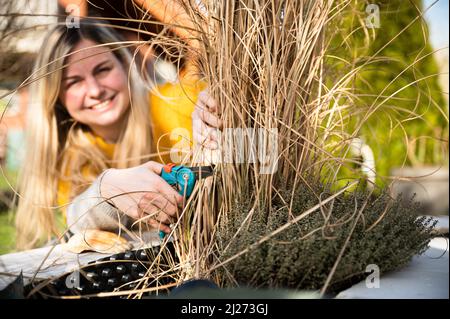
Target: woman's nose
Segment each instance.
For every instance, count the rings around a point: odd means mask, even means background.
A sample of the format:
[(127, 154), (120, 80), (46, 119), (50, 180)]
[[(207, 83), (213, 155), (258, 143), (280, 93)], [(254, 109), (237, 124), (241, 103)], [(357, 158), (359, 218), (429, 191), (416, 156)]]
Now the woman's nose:
[(90, 98), (101, 99), (103, 96), (105, 91), (103, 87), (95, 77), (91, 76), (86, 78), (87, 94)]

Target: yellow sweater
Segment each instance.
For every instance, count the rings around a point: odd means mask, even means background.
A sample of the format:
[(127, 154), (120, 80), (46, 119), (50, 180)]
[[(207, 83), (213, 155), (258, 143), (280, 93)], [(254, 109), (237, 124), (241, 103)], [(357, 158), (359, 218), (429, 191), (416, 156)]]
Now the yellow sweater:
[[(206, 87), (205, 82), (184, 81), (176, 84), (167, 83), (150, 92), (150, 113), (153, 132), (153, 149), (162, 154), (153, 160), (165, 163), (169, 162), (170, 158), (168, 152), (176, 143), (180, 143), (181, 137), (170, 139), (170, 133), (177, 128), (181, 128), (188, 131), (189, 139), (188, 144), (192, 139), (192, 131), (191, 114), (194, 108), (198, 93)], [(63, 206), (70, 202), (70, 198), (71, 185), (70, 180), (58, 181), (58, 205)], [(115, 144), (111, 144), (107, 143), (100, 137), (89, 134), (89, 139), (105, 154), (106, 158), (111, 159), (114, 153)], [(88, 171), (88, 168), (84, 168), (83, 171)]]

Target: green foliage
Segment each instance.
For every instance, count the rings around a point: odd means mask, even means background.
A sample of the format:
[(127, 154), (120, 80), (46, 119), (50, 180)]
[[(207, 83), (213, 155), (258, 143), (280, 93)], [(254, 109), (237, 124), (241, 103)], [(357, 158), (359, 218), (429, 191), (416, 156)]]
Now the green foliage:
[[(228, 263), (218, 271), (224, 286), (242, 285), (246, 286), (259, 287), (306, 289), (318, 289), (323, 286), (355, 222), (356, 226), (331, 281), (329, 292), (338, 291), (365, 278), (366, 265), (376, 264), (383, 273), (402, 267), (415, 255), (423, 252), (432, 236), (433, 225), (431, 218), (417, 218), (415, 211), (417, 206), (411, 202), (406, 205), (399, 200), (393, 201), (386, 192), (378, 197), (372, 197), (365, 191), (356, 191), (337, 198), (332, 205), (328, 204), (324, 208), (309, 215), (279, 234), (266, 241), (252, 250)], [(236, 205), (227, 222), (222, 223), (219, 233), (219, 247), (220, 260), (224, 260), (238, 253), (318, 203), (318, 194), (322, 194), (320, 199), (324, 199), (331, 194), (326, 188), (317, 184), (301, 184), (293, 195), (287, 189), (279, 193), (284, 200), (275, 200), (269, 212), (262, 209), (256, 210), (248, 222), (243, 221), (251, 208), (250, 201)], [(291, 218), (287, 206), (292, 198), (293, 202)], [(361, 208), (367, 200), (366, 208), (360, 213)], [(242, 225), (244, 229), (233, 237)]]
[[(429, 35), (424, 20), (419, 19), (403, 32), (401, 31), (417, 17), (422, 9), (421, 1), (405, 1), (398, 0), (380, 2), (380, 8), (382, 15), (382, 24), (370, 49), (370, 55), (374, 55), (380, 50), (379, 57), (387, 57), (389, 60), (373, 64), (366, 72), (362, 73), (357, 85), (360, 92), (370, 93), (385, 96), (394, 96), (381, 105), (383, 98), (379, 98), (376, 102), (369, 98), (362, 99), (367, 107), (371, 102), (380, 105), (364, 127), (361, 132), (374, 150), (378, 160), (381, 174), (386, 175), (388, 165), (402, 165), (404, 157), (408, 154), (407, 163), (412, 164), (428, 163), (441, 164), (445, 153), (440, 148), (436, 149), (433, 145), (443, 138), (448, 130), (448, 120), (442, 115), (446, 113), (445, 101), (437, 79), (439, 71), (428, 39)], [(386, 44), (398, 35), (397, 39), (383, 49)], [(409, 153), (406, 146), (412, 147)]]
[(5, 212), (0, 212), (0, 255), (3, 254), (8, 253), (13, 251), (15, 246), (15, 236), (14, 217), (13, 215)]
[(9, 170), (3, 169), (0, 173), (0, 191), (11, 191), (11, 185), (16, 185), (17, 181), (18, 172), (16, 171)]
[[(334, 30), (330, 48), (330, 54), (340, 57), (344, 62), (331, 57), (327, 61), (329, 69), (338, 75), (355, 67), (362, 69), (353, 76), (354, 96), (345, 102), (350, 105), (346, 112), (345, 130), (349, 135), (361, 137), (374, 151), (377, 173), (382, 176), (388, 176), (390, 168), (403, 165), (444, 164), (448, 163), (448, 113), (445, 100), (438, 79), (439, 70), (432, 52), (426, 22), (420, 16), (423, 6), (420, 0), (384, 0), (377, 1), (380, 11), (380, 29), (365, 29), (364, 22), (366, 17), (365, 8), (367, 3), (359, 1)], [(328, 82), (332, 83), (339, 79), (329, 74)]]
[(14, 214), (10, 210), (11, 207), (9, 206), (12, 201), (14, 194), (10, 188), (10, 184), (15, 185), (17, 173), (15, 172), (4, 170), (2, 175), (0, 173), (0, 254), (8, 253), (13, 251), (15, 247), (15, 235), (14, 218)]

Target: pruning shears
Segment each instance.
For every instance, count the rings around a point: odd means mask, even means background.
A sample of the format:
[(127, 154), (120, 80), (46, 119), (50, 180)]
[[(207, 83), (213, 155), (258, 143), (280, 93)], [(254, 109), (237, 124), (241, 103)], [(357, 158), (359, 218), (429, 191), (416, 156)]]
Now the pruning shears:
[[(170, 185), (177, 189), (179, 194), (188, 198), (192, 194), (196, 181), (213, 175), (214, 166), (208, 166), (190, 167), (169, 163), (162, 168), (160, 176)], [(165, 234), (163, 231), (159, 231), (159, 236), (161, 240), (164, 238)]]

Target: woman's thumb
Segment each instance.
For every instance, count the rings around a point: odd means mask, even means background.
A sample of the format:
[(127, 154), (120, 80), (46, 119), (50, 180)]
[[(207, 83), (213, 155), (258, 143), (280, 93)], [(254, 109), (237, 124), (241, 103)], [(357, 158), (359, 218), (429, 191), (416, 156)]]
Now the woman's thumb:
[(160, 175), (164, 165), (163, 164), (152, 161), (151, 161), (144, 163), (143, 166), (149, 169), (155, 173), (156, 174)]

